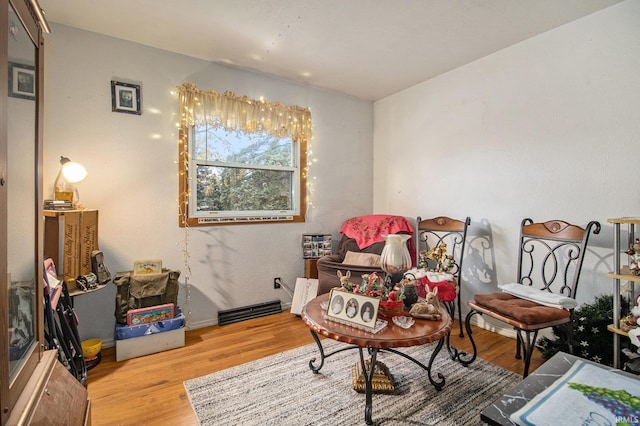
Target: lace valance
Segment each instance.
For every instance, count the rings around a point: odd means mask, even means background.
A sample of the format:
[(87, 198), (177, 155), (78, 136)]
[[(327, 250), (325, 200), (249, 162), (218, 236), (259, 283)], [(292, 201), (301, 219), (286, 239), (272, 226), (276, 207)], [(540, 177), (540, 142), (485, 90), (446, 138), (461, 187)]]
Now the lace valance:
[(180, 108), (180, 123), (185, 126), (204, 125), (221, 126), (229, 130), (240, 130), (251, 133), (257, 133), (266, 132), (272, 135), (280, 137), (289, 136), (293, 138), (302, 137), (309, 140), (312, 134), (311, 125), (311, 114), (309, 109), (296, 106), (287, 106), (280, 103), (270, 103), (265, 100), (254, 100), (244, 96), (238, 96), (229, 91), (220, 94), (213, 90), (204, 91), (197, 88), (194, 84), (184, 83), (177, 88), (179, 96)]

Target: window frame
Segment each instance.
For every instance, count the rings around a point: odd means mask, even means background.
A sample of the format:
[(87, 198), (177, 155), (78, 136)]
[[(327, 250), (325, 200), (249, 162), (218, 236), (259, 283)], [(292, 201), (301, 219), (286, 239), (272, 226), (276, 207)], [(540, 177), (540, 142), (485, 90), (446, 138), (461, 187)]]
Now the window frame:
[(179, 227), (218, 226), (222, 225), (291, 223), (305, 222), (307, 206), (307, 141), (305, 135), (300, 135), (291, 139), (298, 144), (297, 167), (297, 172), (293, 178), (299, 182), (299, 190), (297, 195), (293, 189), (294, 205), (299, 205), (299, 211), (295, 214), (282, 215), (278, 214), (269, 215), (265, 214), (255, 214), (239, 215), (233, 218), (227, 215), (216, 215), (215, 213), (202, 217), (191, 211), (190, 203), (192, 184), (190, 173), (196, 161), (190, 157), (191, 145), (190, 138), (192, 127), (181, 123), (179, 130), (179, 208)]

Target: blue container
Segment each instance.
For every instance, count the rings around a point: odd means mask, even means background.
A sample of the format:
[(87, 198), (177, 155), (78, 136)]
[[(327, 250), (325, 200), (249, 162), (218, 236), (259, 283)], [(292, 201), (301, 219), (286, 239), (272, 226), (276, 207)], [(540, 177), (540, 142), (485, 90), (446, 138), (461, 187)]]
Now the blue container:
[(121, 340), (149, 335), (182, 328), (184, 325), (184, 316), (180, 308), (176, 306), (174, 319), (159, 321), (147, 324), (143, 324), (131, 326), (127, 326), (116, 322), (115, 333), (116, 340)]

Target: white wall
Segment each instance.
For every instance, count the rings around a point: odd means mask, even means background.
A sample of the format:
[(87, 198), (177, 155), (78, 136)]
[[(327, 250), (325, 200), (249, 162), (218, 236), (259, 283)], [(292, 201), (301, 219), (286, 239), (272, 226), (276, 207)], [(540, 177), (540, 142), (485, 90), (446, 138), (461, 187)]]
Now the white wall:
[[(312, 108), (314, 126), (311, 207), (306, 224), (244, 225), (189, 229), (191, 299), (189, 304), (193, 327), (216, 323), (218, 310), (278, 299), (290, 302), (286, 293), (272, 289), (272, 278), (280, 275), (290, 286), (303, 272), (299, 236), (304, 232), (332, 232), (337, 240), (339, 227), (346, 217), (374, 212), (427, 217), (441, 215), (472, 218), (471, 235), (488, 234), (492, 245), (470, 263), (479, 268), (470, 278), (463, 295), (494, 290), (497, 280), (514, 280), (519, 220), (528, 215), (535, 220), (564, 219), (580, 224), (599, 219), (604, 229), (594, 241), (577, 298), (583, 302), (612, 289), (610, 280), (612, 232), (606, 218), (639, 214), (640, 194), (634, 189), (640, 121), (640, 1), (630, 0), (526, 41), (373, 104), (255, 73), (240, 71), (156, 49), (54, 24), (52, 33), (46, 37), (45, 84), (45, 194), (50, 196), (60, 154), (86, 165), (91, 175), (79, 185), (83, 205), (100, 210), (100, 244), (112, 273), (130, 269), (135, 258), (162, 258), (168, 267), (184, 270), (182, 250), (183, 230), (177, 226), (177, 174), (176, 97), (169, 92), (185, 80), (207, 88)], [(113, 336), (115, 287), (111, 285), (102, 291), (76, 298), (82, 338), (99, 337), (108, 343)], [(142, 84), (144, 115), (138, 116), (111, 112), (109, 82), (113, 79)], [(183, 288), (180, 299), (185, 308)]]
[[(372, 175), (373, 103), (259, 74), (236, 70), (188, 57), (64, 26), (52, 24), (52, 33), (45, 37), (45, 94), (44, 169), (45, 197), (50, 198), (61, 154), (85, 165), (90, 174), (79, 186), (81, 202), (85, 207), (99, 209), (99, 243), (112, 274), (131, 269), (135, 259), (160, 258), (166, 267), (185, 271), (182, 248), (185, 231), (178, 227), (177, 133), (176, 126), (177, 97), (170, 92), (183, 82), (191, 82), (203, 89), (227, 90), (253, 98), (265, 97), (269, 101), (311, 108), (314, 136), (311, 144), (310, 195), (313, 205), (308, 211), (306, 223), (226, 226), (188, 229), (191, 301), (186, 302), (186, 287), (181, 289), (180, 304), (191, 313), (191, 327), (217, 323), (217, 311), (280, 299), (285, 305), (292, 300), (284, 290), (273, 290), (273, 278), (279, 276), (292, 288), (296, 277), (303, 276), (303, 261), (301, 255), (301, 234), (307, 232), (332, 233), (337, 241), (342, 222), (348, 217), (371, 213), (373, 202)], [(77, 297), (75, 303), (82, 338), (100, 337), (109, 345), (113, 339), (115, 286), (111, 285), (101, 291)], [(143, 114), (139, 116), (111, 112), (110, 83), (112, 79), (142, 85)]]
[(487, 275), (471, 273), (463, 297), (466, 301), (472, 293), (494, 291), (496, 281), (515, 281), (516, 252), (520, 220), (526, 216), (538, 221), (561, 219), (582, 225), (597, 219), (603, 226), (602, 234), (592, 240), (594, 252), (589, 254), (577, 297), (580, 302), (591, 302), (595, 295), (612, 292), (612, 282), (605, 274), (612, 269), (612, 229), (606, 218), (640, 215), (640, 193), (634, 185), (639, 170), (640, 118), (640, 1), (629, 0), (506, 49), (374, 103), (374, 210), (413, 216), (431, 217), (439, 215), (472, 219), (471, 234), (489, 233), (492, 246), (473, 261), (473, 266), (486, 267)]

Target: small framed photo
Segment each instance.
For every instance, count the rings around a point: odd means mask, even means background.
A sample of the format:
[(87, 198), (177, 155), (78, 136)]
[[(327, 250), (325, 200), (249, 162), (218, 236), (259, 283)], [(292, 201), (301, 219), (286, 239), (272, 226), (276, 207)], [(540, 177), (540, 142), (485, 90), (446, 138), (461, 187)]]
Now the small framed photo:
[(36, 84), (35, 67), (30, 65), (21, 64), (13, 62), (9, 62), (8, 76), (9, 82), (9, 96), (22, 99), (35, 100)]
[(327, 308), (327, 316), (343, 322), (350, 323), (357, 327), (372, 330), (376, 327), (376, 323), (380, 299), (376, 298), (347, 292), (337, 289), (331, 289), (329, 305)]
[(112, 111), (117, 112), (141, 115), (141, 86), (133, 84), (125, 83), (111, 80)]

